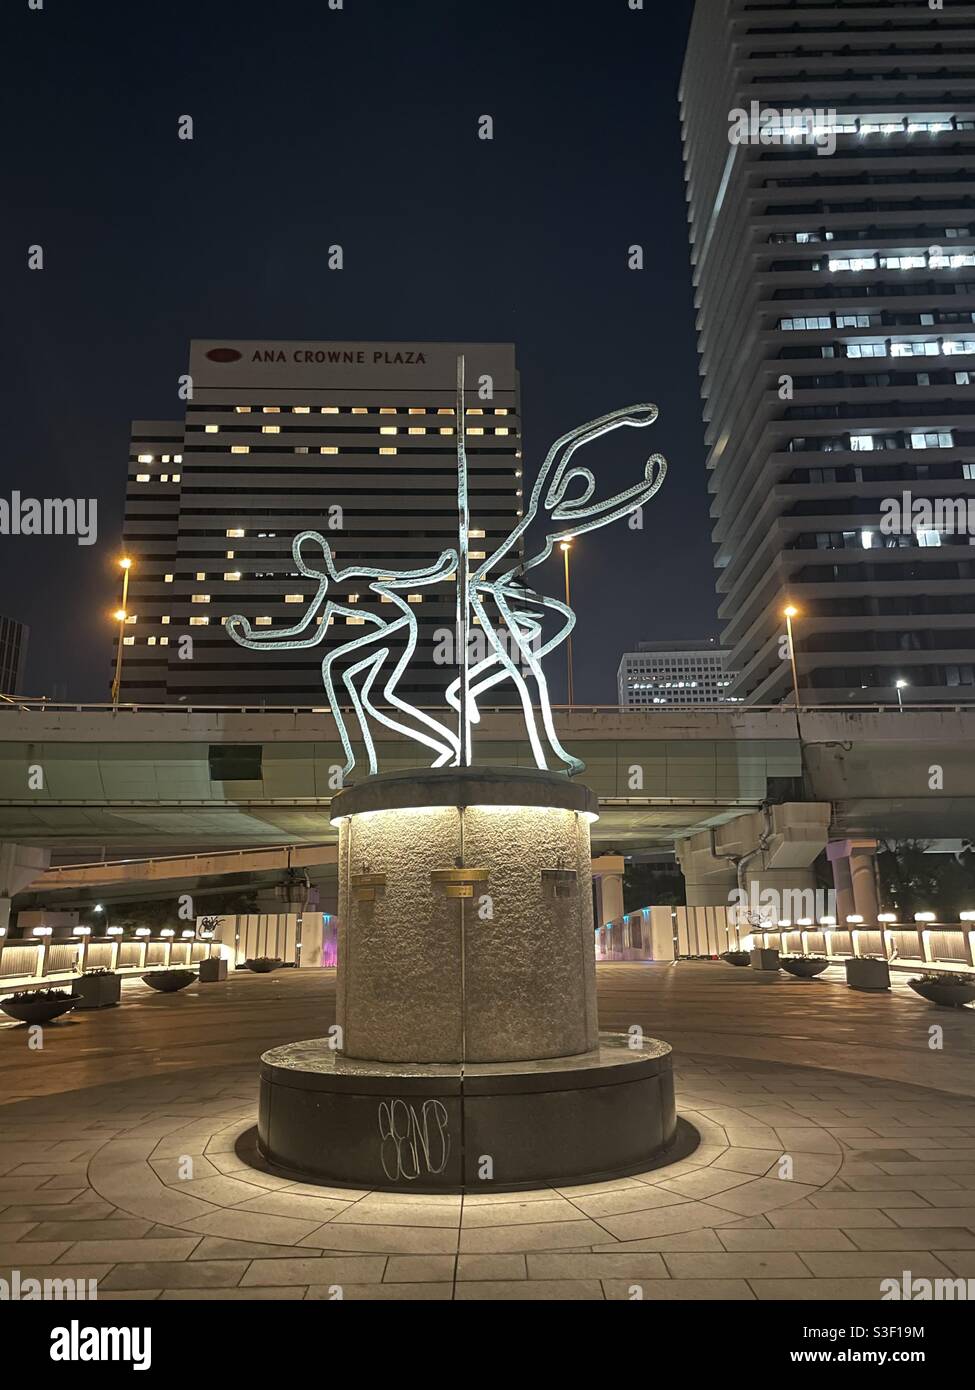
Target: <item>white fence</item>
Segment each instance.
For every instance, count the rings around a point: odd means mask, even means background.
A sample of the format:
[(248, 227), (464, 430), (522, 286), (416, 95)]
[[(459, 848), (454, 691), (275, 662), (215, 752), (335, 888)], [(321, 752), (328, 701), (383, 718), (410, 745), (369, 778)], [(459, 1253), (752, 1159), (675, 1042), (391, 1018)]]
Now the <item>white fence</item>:
[(227, 948), (233, 965), (243, 964), (246, 960), (262, 957), (275, 957), (287, 964), (316, 968), (335, 966), (337, 953), (337, 918), (332, 914), (306, 910), (301, 913), (262, 913), (220, 917), (214, 935)]
[(88, 970), (99, 968), (112, 970), (122, 975), (138, 975), (168, 969), (189, 968), (212, 956), (225, 954), (219, 941), (181, 940), (177, 938), (95, 939), (85, 937), (71, 940), (31, 940), (3, 942), (0, 946), (0, 993), (37, 985), (70, 983)]

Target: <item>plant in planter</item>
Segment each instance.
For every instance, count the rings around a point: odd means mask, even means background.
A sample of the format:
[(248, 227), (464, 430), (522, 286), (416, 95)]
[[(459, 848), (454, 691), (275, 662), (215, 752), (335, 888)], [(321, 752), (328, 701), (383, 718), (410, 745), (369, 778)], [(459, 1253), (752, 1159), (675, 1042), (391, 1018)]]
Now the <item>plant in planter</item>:
[(110, 969), (103, 967), (94, 967), (84, 971), (83, 975), (73, 984), (72, 995), (77, 1002), (77, 1007), (82, 1010), (113, 1006), (120, 1003), (121, 985), (121, 978)]
[(173, 969), (147, 973), (142, 977), (143, 982), (159, 992), (176, 992), (195, 982), (197, 978), (197, 971), (184, 969)]
[(975, 1000), (975, 977), (965, 977), (945, 972), (932, 972), (911, 979), (907, 982), (915, 992), (930, 1002), (943, 1007), (963, 1007)]
[(40, 989), (17, 992), (0, 1001), (0, 1009), (14, 1019), (30, 1024), (41, 1024), (50, 1022), (74, 1008), (77, 1002), (66, 990)]
[(830, 963), (827, 958), (815, 956), (784, 956), (779, 958), (781, 967), (797, 978), (806, 979), (812, 978), (820, 974), (827, 969)]
[(750, 952), (740, 950), (730, 950), (721, 954), (721, 958), (727, 963), (734, 966), (742, 967), (750, 965)]
[(245, 960), (244, 964), (246, 969), (250, 970), (255, 973), (269, 973), (281, 967), (283, 963), (282, 958), (259, 957)]

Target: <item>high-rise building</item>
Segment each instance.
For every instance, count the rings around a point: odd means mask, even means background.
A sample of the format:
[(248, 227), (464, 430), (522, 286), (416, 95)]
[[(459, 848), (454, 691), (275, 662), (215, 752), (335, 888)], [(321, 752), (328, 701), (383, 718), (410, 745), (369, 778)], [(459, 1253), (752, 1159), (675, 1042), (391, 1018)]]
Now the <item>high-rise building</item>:
[(29, 628), (18, 621), (0, 616), (0, 694), (18, 695), (23, 693), (23, 684)]
[(701, 706), (728, 701), (731, 678), (726, 669), (726, 653), (712, 640), (700, 639), (688, 641), (639, 642), (635, 651), (624, 653), (618, 671), (619, 705), (625, 709), (638, 709), (654, 706)]
[[(229, 615), (243, 614), (258, 635), (298, 625), (317, 586), (292, 560), (292, 540), (307, 529), (326, 537), (338, 567), (371, 566), (394, 573), (428, 565), (457, 544), (456, 384), (458, 354), (465, 357), (466, 437), (471, 509), (470, 552), (474, 564), (509, 534), (522, 516), (519, 390), (513, 345), (394, 342), (252, 342), (207, 340), (191, 344), (185, 420), (133, 422), (123, 541), (133, 560), (124, 637), (121, 700), (145, 702), (323, 704), (322, 661), (331, 649), (354, 640), (367, 617), (332, 617), (321, 642), (307, 650), (243, 650), (223, 628)], [(419, 629), (416, 652), (396, 690), (416, 704), (439, 703), (457, 668), (444, 661), (444, 633), (455, 630), (456, 581), (420, 586), (407, 595)], [(361, 612), (388, 616), (364, 578), (330, 586), (329, 597)], [(402, 628), (388, 638), (393, 663), (407, 636)]]
[(782, 0), (697, 0), (681, 86), (683, 138), (723, 642), (736, 677), (730, 692), (763, 703), (792, 697), (782, 611), (789, 602), (796, 606), (795, 641), (802, 698), (817, 703), (891, 701), (898, 680), (906, 683), (905, 699), (940, 700), (975, 691), (975, 114), (975, 6), (932, 7), (914, 0)]

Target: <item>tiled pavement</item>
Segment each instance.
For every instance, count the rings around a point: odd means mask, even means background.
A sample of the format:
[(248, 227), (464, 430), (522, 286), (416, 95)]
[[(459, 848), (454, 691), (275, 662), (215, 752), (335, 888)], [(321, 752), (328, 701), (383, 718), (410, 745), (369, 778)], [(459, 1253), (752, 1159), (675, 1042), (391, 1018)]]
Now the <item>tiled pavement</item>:
[[(155, 996), (153, 1023), (185, 1030), (172, 1075), (147, 1055), (143, 1077), (7, 1102), (0, 1115), (0, 1276), (97, 1278), (101, 1299), (425, 1298), (430, 1299), (878, 1299), (883, 1277), (975, 1277), (975, 1101), (959, 1091), (972, 1081), (971, 1014), (950, 1019), (956, 1053), (947, 1091), (837, 1070), (835, 1053), (830, 1070), (698, 1051), (678, 1054), (679, 1110), (700, 1131), (701, 1145), (687, 1160), (653, 1172), (597, 1185), (467, 1197), (382, 1194), (293, 1183), (247, 1165), (235, 1152), (235, 1141), (254, 1124), (256, 1084), (253, 1060), (190, 1068), (192, 1043), (221, 1016), (220, 986), (213, 986), (193, 1014), (179, 996)], [(697, 998), (732, 994), (746, 1015), (753, 987), (725, 966), (678, 966), (667, 986)], [(639, 965), (600, 972), (602, 1012), (611, 1011), (614, 990), (652, 994), (660, 978)], [(310, 982), (292, 977), (250, 995), (258, 1018), (268, 999), (304, 1006)], [(56, 1080), (48, 1069), (66, 1034), (48, 1029), (45, 1042), (46, 1089)], [(23, 1030), (2, 1029), (0, 1061), (25, 1045)], [(849, 1026), (860, 1004), (840, 985), (834, 1002)], [(790, 997), (822, 1009), (834, 999), (828, 989)], [(783, 1028), (796, 1025), (788, 992), (777, 1004)], [(86, 1014), (82, 1025), (94, 1041), (108, 1019)], [(947, 1016), (932, 1009), (916, 1013), (921, 1032)], [(317, 1015), (331, 984), (320, 977), (311, 996)], [(706, 1041), (706, 1009), (686, 1024)]]

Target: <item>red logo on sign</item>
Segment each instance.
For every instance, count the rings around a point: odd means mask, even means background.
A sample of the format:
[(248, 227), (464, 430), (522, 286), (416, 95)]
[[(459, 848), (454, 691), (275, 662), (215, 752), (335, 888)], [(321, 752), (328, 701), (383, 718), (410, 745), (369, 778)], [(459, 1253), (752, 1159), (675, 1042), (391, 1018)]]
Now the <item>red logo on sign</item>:
[(240, 360), (242, 356), (241, 352), (232, 348), (215, 348), (210, 350), (206, 353), (206, 357), (210, 360), (217, 362), (225, 363)]

